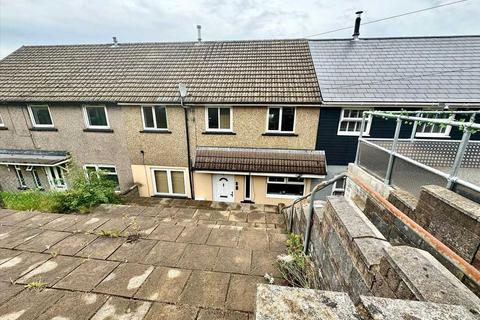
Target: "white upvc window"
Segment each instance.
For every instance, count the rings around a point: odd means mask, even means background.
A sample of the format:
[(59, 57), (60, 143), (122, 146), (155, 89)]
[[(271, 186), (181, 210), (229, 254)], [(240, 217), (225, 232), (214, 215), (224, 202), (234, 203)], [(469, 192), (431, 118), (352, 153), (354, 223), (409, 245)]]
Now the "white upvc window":
[(115, 184), (115, 189), (116, 191), (120, 191), (120, 187), (119, 183), (118, 174), (115, 166), (114, 165), (92, 164), (88, 164), (83, 166), (88, 178), (92, 174), (96, 174), (101, 171), (104, 174), (105, 178), (111, 181)]
[(278, 177), (267, 177), (267, 196), (276, 197), (292, 198), (296, 198), (300, 196), (303, 196), (305, 187), (304, 179), (300, 178), (284, 177)]
[(151, 169), (154, 192), (157, 195), (183, 196), (187, 196), (187, 190), (186, 177), (187, 173), (185, 170), (173, 169), (165, 169)]
[(31, 170), (32, 178), (34, 182), (36, 188), (42, 190), (44, 190), (44, 188), (42, 184), (41, 180), (39, 176), (36, 168), (32, 167)]
[(58, 166), (56, 167), (47, 167), (45, 168), (47, 177), (48, 180), (51, 188), (58, 191), (62, 191), (67, 189), (67, 185), (66, 180), (63, 173), (63, 168)]
[(206, 131), (233, 132), (233, 124), (232, 107), (205, 107), (205, 117)]
[(16, 166), (14, 167), (17, 179), (19, 185), (18, 189), (23, 190), (27, 189), (28, 188), (26, 184), (26, 182), (22, 171), (20, 166)]
[(92, 129), (110, 129), (107, 110), (106, 106), (96, 105), (84, 105), (83, 108), (84, 118), (86, 127)]
[(295, 129), (296, 107), (269, 107), (267, 114), (267, 132), (276, 133), (293, 133)]
[(339, 196), (344, 195), (346, 183), (346, 178), (341, 178), (343, 179), (338, 180), (333, 184), (332, 191), (331, 195)]
[[(337, 134), (340, 135), (358, 136), (360, 132), (361, 124), (362, 120), (363, 112), (371, 110), (369, 109), (347, 108), (342, 108), (341, 113)], [(370, 114), (366, 119), (363, 135), (369, 135), (372, 120), (372, 116)]]
[(0, 115), (0, 127), (5, 127), (5, 123), (3, 119), (1, 113)]
[[(446, 125), (436, 124), (425, 122), (427, 123), (419, 124), (417, 127), (415, 135), (417, 137), (440, 138), (448, 138), (450, 134), (451, 129), (451, 125)], [(454, 114), (449, 115), (445, 113), (425, 113), (423, 114), (419, 114), (419, 117), (426, 118), (426, 122), (429, 119), (447, 119), (454, 120)]]
[(145, 130), (153, 130), (164, 131), (168, 130), (167, 110), (165, 106), (141, 106), (143, 126)]
[(53, 128), (54, 126), (49, 107), (48, 105), (29, 105), (28, 110), (32, 125), (37, 128)]

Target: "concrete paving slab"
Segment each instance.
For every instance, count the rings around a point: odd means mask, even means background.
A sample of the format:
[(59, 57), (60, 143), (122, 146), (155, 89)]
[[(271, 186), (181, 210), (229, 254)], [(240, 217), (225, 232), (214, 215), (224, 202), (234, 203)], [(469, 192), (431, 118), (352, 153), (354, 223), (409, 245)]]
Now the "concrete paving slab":
[(222, 202), (212, 202), (211, 206), (209, 207), (212, 209), (220, 210), (224, 210), (228, 209), (228, 203)]
[(9, 260), (5, 262), (0, 265), (0, 281), (13, 281), (17, 279), (35, 268), (39, 265), (51, 258), (51, 256), (46, 254), (26, 252), (22, 252), (22, 253)]
[(33, 281), (42, 281), (48, 283), (48, 286), (53, 286), (57, 282), (76, 268), (82, 263), (82, 259), (78, 258), (63, 256), (57, 256), (39, 265), (34, 269), (24, 275), (16, 281), (16, 283), (27, 284)]
[(148, 235), (153, 232), (159, 223), (159, 220), (156, 218), (143, 216), (140, 216), (136, 217), (130, 217), (129, 220), (130, 221), (129, 225), (124, 231), (125, 235), (136, 234), (141, 234), (143, 237)]
[(29, 219), (21, 221), (15, 225), (19, 226), (26, 227), (30, 228), (41, 227), (54, 220), (59, 218), (63, 216), (62, 214), (48, 213), (40, 213)]
[(194, 307), (186, 305), (181, 305), (183, 306), (165, 304), (159, 303), (154, 303), (150, 310), (144, 319), (147, 320), (156, 320), (160, 319), (177, 320), (194, 320), (198, 312), (198, 309)]
[(167, 241), (176, 241), (176, 240), (180, 234), (181, 234), (185, 227), (180, 225), (175, 225), (168, 223), (160, 223), (155, 229), (152, 233), (149, 234), (147, 238), (152, 239)]
[[(146, 209), (142, 212), (142, 216), (148, 216), (155, 217), (159, 216), (162, 211), (165, 208), (161, 207), (150, 207), (148, 208), (144, 208)], [(166, 216), (168, 216), (167, 214)]]
[(239, 242), (238, 246), (239, 248), (255, 250), (269, 250), (268, 236), (267, 232), (263, 231), (253, 230), (243, 230), (240, 234)]
[(276, 261), (278, 253), (274, 252), (266, 251), (253, 251), (252, 256), (252, 263), (250, 273), (252, 275), (264, 276), (266, 272), (267, 273), (275, 277), (281, 277), (281, 273), (278, 270), (276, 266)]
[(14, 227), (15, 229), (12, 228), (8, 233), (3, 235), (0, 241), (0, 247), (3, 248), (12, 249), (17, 246), (32, 239), (37, 236), (41, 234), (43, 231), (39, 229), (27, 229)]
[(220, 272), (228, 272), (233, 273), (248, 274), (250, 270), (251, 265), (251, 261), (252, 251), (247, 249), (229, 248), (223, 247), (219, 249), (219, 250), (213, 270)]
[(246, 222), (248, 214), (246, 212), (242, 211), (231, 211), (229, 217), (229, 221), (242, 222)]
[(50, 230), (46, 230), (39, 235), (30, 240), (19, 245), (14, 249), (20, 250), (38, 252), (43, 252), (48, 250), (54, 245), (67, 237), (72, 234), (65, 232)]
[(103, 229), (103, 231), (117, 231), (121, 233), (129, 226), (130, 222), (131, 221), (127, 218), (111, 218), (111, 219), (94, 230), (95, 233), (101, 233)]
[(194, 271), (190, 277), (183, 292), (180, 297), (180, 302), (190, 305), (211, 308), (223, 308), (224, 303), (227, 293), (230, 275), (225, 273), (221, 273), (204, 271)]
[(16, 285), (15, 285), (10, 282), (1, 282), (0, 280), (0, 306), (4, 303), (9, 300), (20, 292), (25, 289), (24, 286)]
[(112, 260), (124, 262), (140, 263), (144, 262), (145, 257), (156, 244), (157, 240), (140, 239), (131, 242), (125, 241), (113, 254), (108, 257), (108, 260)]
[(209, 237), (207, 241), (207, 245), (223, 246), (230, 247), (237, 247), (239, 239), (240, 231), (238, 230), (232, 229), (222, 228), (220, 229), (213, 229), (211, 232)]
[(164, 207), (162, 210), (157, 213), (156, 217), (159, 218), (173, 218), (178, 211), (180, 209), (177, 207)]
[(283, 252), (287, 251), (286, 250), (286, 242), (288, 238), (287, 234), (277, 233), (268, 233), (269, 243), (269, 247), (270, 251)]
[(145, 263), (155, 265), (173, 267), (177, 264), (185, 249), (187, 244), (183, 243), (167, 242), (163, 241), (159, 241), (152, 249), (145, 258)]
[(284, 216), (281, 214), (272, 213), (268, 213), (265, 215), (266, 221), (266, 223), (280, 224), (284, 224), (285, 222)]
[(145, 209), (145, 208), (137, 206), (126, 206), (125, 210), (122, 213), (122, 215), (131, 216), (135, 216), (142, 215)]
[(194, 219), (205, 220), (212, 220), (216, 221), (219, 220), (223, 220), (225, 221), (229, 219), (229, 211), (208, 210), (202, 209), (198, 209), (193, 217)]
[(236, 311), (220, 310), (210, 309), (201, 309), (197, 318), (197, 320), (248, 320), (249, 318), (249, 314), (247, 313), (240, 312)]
[(248, 212), (247, 221), (247, 222), (260, 223), (266, 223), (266, 215), (264, 212), (256, 211), (250, 211), (252, 212)]
[(93, 289), (94, 292), (127, 297), (132, 297), (146, 280), (154, 269), (154, 266), (129, 263), (125, 263), (120, 265), (113, 271), (99, 284)]
[(143, 319), (149, 310), (151, 306), (151, 302), (145, 302), (141, 301), (115, 297), (110, 297), (105, 303), (95, 314), (90, 320), (110, 320), (112, 319), (139, 320)]
[(191, 274), (191, 270), (173, 268), (157, 267), (151, 274), (135, 295), (135, 298), (163, 302), (174, 303), (178, 302), (178, 299), (184, 288), (187, 281)]
[(193, 225), (195, 226), (190, 226), (186, 227), (176, 240), (178, 242), (190, 243), (199, 244), (205, 244), (212, 229), (205, 225)]
[(37, 215), (42, 214), (38, 212), (21, 211), (17, 211), (13, 214), (9, 214), (4, 216), (0, 216), (0, 225), (15, 225), (19, 223), (28, 219), (30, 219)]
[(64, 215), (46, 224), (42, 227), (44, 229), (62, 231), (66, 231), (81, 220), (85, 220), (87, 217), (84, 215), (80, 215), (71, 214), (67, 215)]
[(109, 220), (108, 218), (103, 218), (87, 216), (86, 215), (85, 219), (82, 219), (72, 226), (66, 229), (67, 231), (78, 232), (83, 232), (83, 233), (87, 232), (91, 233), (92, 232), (99, 227)]
[(1, 221), (1, 217), (6, 217), (8, 215), (13, 214), (17, 212), (16, 210), (8, 209), (6, 209), (0, 208), (0, 219)]
[(180, 259), (177, 265), (178, 267), (183, 268), (201, 270), (212, 270), (215, 264), (216, 259), (219, 248), (213, 246), (192, 244), (188, 244), (185, 250), (183, 255)]
[(90, 291), (99, 283), (106, 277), (118, 266), (118, 262), (95, 260), (86, 260), (77, 268), (54, 285), (54, 288), (59, 288), (71, 290)]
[(91, 293), (65, 292), (64, 296), (62, 297), (39, 317), (38, 320), (66, 320), (64, 319), (73, 320), (89, 320), (97, 310), (104, 304), (108, 297), (108, 296)]
[(126, 238), (118, 238), (102, 237), (102, 236), (97, 238), (77, 253), (76, 256), (99, 259), (106, 259), (117, 249), (125, 242)]
[(7, 249), (0, 249), (0, 265), (3, 263), (8, 261), (9, 260), (22, 253), (23, 252), (15, 250)]
[(178, 219), (191, 219), (193, 218), (196, 211), (196, 209), (190, 208), (180, 208), (175, 214), (175, 218)]
[(263, 205), (263, 210), (268, 213), (278, 213), (278, 206), (274, 205)]
[(249, 312), (253, 312), (255, 307), (256, 294), (256, 290), (257, 284), (265, 283), (264, 277), (241, 275), (237, 275), (233, 274), (231, 279), (227, 296), (226, 303), (226, 308), (234, 310)]
[(99, 236), (92, 234), (83, 234), (79, 233), (77, 234), (73, 234), (66, 238), (62, 240), (50, 248), (47, 252), (54, 252), (63, 255), (71, 255), (73, 256), (97, 238)]
[(47, 289), (39, 291), (40, 290), (29, 289), (31, 290), (24, 290), (11, 299), (0, 307), (0, 319), (4, 320), (29, 319), (36, 319), (46, 310), (52, 305), (56, 303), (65, 293), (59, 290)]

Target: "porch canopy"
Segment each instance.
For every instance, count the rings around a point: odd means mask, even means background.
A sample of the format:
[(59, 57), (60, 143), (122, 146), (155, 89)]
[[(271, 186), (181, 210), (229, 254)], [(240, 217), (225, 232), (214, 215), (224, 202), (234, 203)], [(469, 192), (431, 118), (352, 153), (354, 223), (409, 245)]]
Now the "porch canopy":
[(66, 162), (70, 159), (69, 154), (65, 151), (54, 151), (32, 150), (4, 149), (0, 149), (0, 164), (7, 165), (30, 166), (43, 166), (50, 167), (57, 166)]
[(251, 148), (204, 147), (197, 147), (194, 168), (197, 171), (218, 171), (255, 173), (259, 175), (264, 174), (278, 174), (295, 175), (306, 178), (311, 177), (311, 178), (322, 177), (326, 175), (326, 164), (324, 151), (312, 150), (302, 150)]

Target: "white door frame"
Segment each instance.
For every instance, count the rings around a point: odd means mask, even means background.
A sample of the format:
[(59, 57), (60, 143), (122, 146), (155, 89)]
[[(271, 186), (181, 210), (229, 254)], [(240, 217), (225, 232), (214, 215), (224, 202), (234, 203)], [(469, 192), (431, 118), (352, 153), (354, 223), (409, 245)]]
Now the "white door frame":
[[(212, 176), (212, 187), (213, 201), (230, 202), (234, 202), (235, 196), (235, 176), (233, 175), (215, 174), (213, 175)], [(224, 197), (223, 197), (219, 194), (218, 185), (218, 181), (223, 178), (228, 179), (228, 184), (232, 186), (231, 187), (228, 191), (228, 196)]]

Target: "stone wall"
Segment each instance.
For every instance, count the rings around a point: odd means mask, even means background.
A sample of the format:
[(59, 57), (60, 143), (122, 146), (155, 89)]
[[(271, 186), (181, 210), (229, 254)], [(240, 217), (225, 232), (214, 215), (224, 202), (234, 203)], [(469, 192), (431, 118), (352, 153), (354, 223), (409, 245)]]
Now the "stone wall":
[[(355, 303), (359, 302), (360, 296), (373, 296), (389, 298), (414, 300), (463, 305), (473, 308), (480, 306), (480, 300), (430, 254), (422, 250), (407, 246), (393, 246), (374, 225), (355, 205), (344, 198), (331, 196), (327, 198), (326, 206), (314, 214), (309, 252), (320, 271), (323, 289), (328, 290), (346, 292)], [(306, 218), (303, 210), (296, 210), (293, 216), (293, 230), (303, 235), (306, 225)]]

